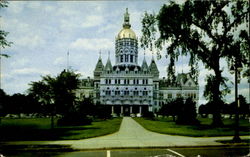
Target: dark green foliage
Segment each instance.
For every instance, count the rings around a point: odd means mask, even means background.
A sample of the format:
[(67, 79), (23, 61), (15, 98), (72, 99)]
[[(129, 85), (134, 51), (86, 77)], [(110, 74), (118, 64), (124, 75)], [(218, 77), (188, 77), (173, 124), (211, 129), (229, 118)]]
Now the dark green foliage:
[(196, 103), (190, 98), (189, 98), (184, 101), (186, 102), (179, 102), (178, 105), (179, 110), (178, 108), (178, 110), (176, 123), (179, 124), (184, 124), (195, 125), (199, 124), (199, 121), (195, 118), (197, 117), (196, 108)]
[[(0, 30), (0, 48), (3, 48), (11, 46), (12, 42), (7, 41), (6, 38), (8, 34), (9, 33), (3, 30)], [(3, 7), (8, 7), (7, 3), (8, 4), (9, 3), (5, 0), (1, 0), (0, 3), (0, 9), (5, 8)], [(3, 55), (3, 57), (9, 57), (9, 55), (5, 54), (1, 54), (0, 52), (0, 59)]]
[(39, 103), (30, 95), (28, 95), (17, 93), (10, 96), (6, 94), (5, 94), (3, 90), (0, 90), (0, 116), (4, 116), (7, 114), (18, 114), (23, 113), (27, 114), (34, 113), (41, 113), (41, 107)]
[[(199, 123), (197, 119), (196, 120), (197, 115), (196, 110), (196, 103), (190, 98), (189, 98), (185, 100), (182, 98), (177, 98), (163, 105), (160, 110), (160, 114), (167, 116), (172, 116), (174, 121), (178, 124), (182, 124), (195, 125)], [(177, 115), (177, 119), (175, 118)]]
[[(65, 120), (67, 124), (70, 119), (72, 118), (69, 118), (72, 114), (77, 112), (77, 105), (75, 91), (79, 86), (80, 85), (79, 74), (77, 74), (70, 70), (70, 71), (63, 70), (58, 76), (54, 77), (49, 76), (49, 75), (42, 77), (42, 81), (34, 82), (30, 83), (31, 87), (28, 92), (39, 102), (40, 102), (42, 106), (44, 106), (49, 113), (50, 113), (52, 121), (55, 114), (60, 114), (64, 117), (66, 117), (61, 121)], [(72, 123), (74, 123), (74, 117), (72, 117), (73, 119)], [(53, 128), (53, 124), (52, 122), (52, 126)]]
[(249, 116), (250, 112), (250, 104), (246, 102), (246, 98), (244, 96), (240, 95), (239, 94), (238, 100), (239, 98), (239, 104), (240, 102), (239, 107), (239, 113), (244, 115), (244, 117), (247, 113)]
[(89, 125), (91, 124), (91, 119), (87, 118), (85, 115), (78, 112), (70, 112), (72, 113), (67, 113), (69, 114), (65, 115), (57, 121), (57, 125), (60, 126), (74, 126)]
[[(174, 75), (175, 71), (174, 66), (180, 55), (188, 56), (190, 57), (189, 64), (191, 67), (191, 73), (193, 78), (198, 79), (197, 62), (202, 61), (206, 68), (213, 71), (214, 74), (208, 76), (207, 81), (208, 85), (206, 86), (205, 97), (215, 104), (220, 101), (223, 96), (228, 93), (228, 89), (225, 83), (227, 80), (222, 75), (223, 68), (222, 70), (220, 63), (220, 59), (226, 59), (228, 62), (228, 66), (232, 64), (233, 59), (237, 58), (238, 62), (244, 64), (245, 69), (249, 68), (250, 59), (249, 54), (250, 37), (247, 33), (249, 20), (249, 2), (241, 0), (237, 1), (201, 1), (191, 0), (181, 4), (177, 4), (172, 1), (167, 5), (165, 3), (157, 14), (145, 14), (142, 20), (142, 32), (143, 34), (141, 38), (142, 47), (151, 49), (155, 47), (159, 56), (161, 56), (160, 52), (167, 44), (166, 53), (167, 53), (166, 57), (170, 59), (168, 67), (168, 73), (170, 81), (174, 81)], [(213, 106), (213, 125), (217, 126), (222, 125), (220, 115), (221, 105)], [(157, 31), (158, 30), (160, 35), (156, 39)], [(220, 90), (223, 86), (224, 90)]]
[(96, 106), (96, 110), (95, 115), (97, 118), (103, 119), (107, 119), (111, 118), (111, 106), (105, 105), (101, 105), (97, 104)]
[(8, 100), (8, 95), (3, 91), (5, 90), (0, 89), (0, 117), (5, 116), (7, 113), (7, 108), (6, 110), (7, 106)]
[(154, 118), (155, 117), (153, 112), (146, 111), (143, 115), (143, 117), (146, 117), (144, 118), (153, 120)]
[(95, 113), (96, 109), (96, 106), (93, 102), (93, 98), (91, 97), (87, 97), (89, 98), (84, 98), (82, 101), (78, 102), (77, 111), (80, 113), (82, 113), (86, 115), (93, 116), (97, 113)]

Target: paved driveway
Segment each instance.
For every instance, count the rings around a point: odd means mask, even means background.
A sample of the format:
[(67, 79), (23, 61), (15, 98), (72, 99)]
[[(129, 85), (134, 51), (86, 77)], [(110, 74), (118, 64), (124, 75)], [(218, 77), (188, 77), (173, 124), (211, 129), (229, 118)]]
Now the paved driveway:
[(148, 147), (148, 148), (152, 147), (186, 146), (198, 146), (219, 145), (220, 143), (215, 142), (215, 140), (222, 139), (230, 139), (233, 137), (227, 137), (205, 138), (198, 138), (179, 136), (165, 135), (157, 133), (151, 132), (145, 129), (134, 120), (130, 117), (124, 117), (119, 131), (118, 132), (111, 135), (89, 139), (84, 140), (76, 141), (72, 143), (72, 147), (78, 149), (82, 149), (105, 148), (135, 148)]
[[(200, 138), (196, 137), (190, 137), (170, 135), (165, 135), (157, 133), (151, 132), (145, 129), (130, 117), (124, 117), (121, 124), (120, 128), (118, 132), (113, 134), (100, 137), (93, 138), (81, 140), (76, 140), (54, 141), (18, 141), (20, 142), (15, 141), (14, 144), (19, 145), (17, 144), (36, 145), (50, 144), (61, 145), (71, 145), (72, 148), (77, 149), (102, 149), (123, 148), (147, 148), (164, 147), (187, 146), (211, 146), (224, 145), (220, 143), (214, 141), (219, 140), (228, 140), (233, 138), (231, 137), (204, 137)], [(249, 138), (249, 136), (245, 136), (245, 138)], [(8, 143), (11, 144), (11, 142)]]

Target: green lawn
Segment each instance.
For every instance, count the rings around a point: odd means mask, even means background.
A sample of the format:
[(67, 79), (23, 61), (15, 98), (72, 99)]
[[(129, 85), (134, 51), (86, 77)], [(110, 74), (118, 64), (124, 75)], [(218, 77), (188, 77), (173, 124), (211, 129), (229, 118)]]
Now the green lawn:
[[(197, 126), (181, 125), (176, 125), (175, 122), (172, 122), (172, 118), (157, 118), (154, 120), (150, 120), (143, 118), (133, 118), (146, 129), (151, 131), (160, 133), (164, 134), (179, 135), (185, 136), (200, 137), (222, 136), (230, 136), (234, 135), (234, 120), (227, 119), (223, 120), (224, 124), (224, 127), (212, 128), (210, 125), (212, 121), (212, 119), (206, 118), (201, 118), (198, 120), (202, 123), (201, 124)], [(240, 135), (249, 135), (250, 127), (248, 120), (240, 120)]]
[(50, 129), (50, 118), (21, 119), (11, 119), (5, 118), (1, 120), (0, 129), (0, 141), (4, 141), (27, 140), (73, 140), (82, 139), (100, 136), (110, 134), (115, 132), (119, 130), (122, 118), (117, 118), (106, 120), (92, 122), (92, 125), (78, 126), (60, 127), (56, 125), (54, 129)]

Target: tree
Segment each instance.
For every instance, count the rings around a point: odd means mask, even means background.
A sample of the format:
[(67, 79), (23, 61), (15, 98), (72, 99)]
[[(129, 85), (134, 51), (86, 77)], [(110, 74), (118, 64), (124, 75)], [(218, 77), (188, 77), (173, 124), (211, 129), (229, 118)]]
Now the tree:
[(244, 115), (243, 116), (244, 119), (247, 113), (249, 116), (250, 110), (249, 112), (250, 108), (250, 105), (249, 107), (250, 104), (249, 105), (246, 101), (246, 99), (243, 95), (239, 95), (238, 99), (240, 103), (239, 112), (239, 113)]
[[(8, 34), (9, 33), (3, 30), (0, 30), (0, 49), (7, 47), (9, 47), (12, 43), (13, 42), (8, 42), (6, 39), (6, 38)], [(6, 7), (8, 7), (8, 2), (4, 0), (3, 0), (1, 1), (0, 2), (0, 9)], [(0, 59), (2, 55), (4, 57), (10, 57), (6, 54), (4, 54), (0, 53)]]
[(69, 71), (63, 70), (58, 76), (54, 77), (49, 76), (49, 75), (42, 77), (42, 80), (37, 82), (33, 82), (29, 85), (31, 86), (28, 91), (31, 95), (32, 95), (44, 106), (50, 111), (51, 115), (51, 125), (53, 129), (54, 123), (54, 116), (57, 112), (61, 114), (65, 117), (69, 117), (70, 114), (71, 116), (73, 111), (74, 113), (76, 109), (75, 102), (76, 98), (75, 91), (79, 87), (80, 83), (79, 77), (80, 75), (73, 72), (74, 71)]
[(81, 113), (86, 114), (84, 115), (94, 116), (96, 113), (96, 109), (98, 108), (94, 105), (93, 100), (93, 98), (91, 97), (87, 97), (86, 99), (86, 96), (83, 100), (78, 102), (78, 105), (77, 110)]
[(191, 99), (193, 98), (189, 98), (185, 100), (185, 102), (182, 101), (184, 100), (179, 98), (177, 117), (176, 123), (179, 124), (191, 125), (195, 125), (199, 123), (199, 121), (195, 118), (197, 117), (196, 108), (196, 103)]
[(3, 91), (5, 90), (0, 89), (0, 124), (1, 122), (1, 117), (6, 115), (7, 113), (7, 108), (6, 110), (9, 96)]
[(226, 80), (222, 75), (223, 68), (222, 70), (220, 63), (220, 59), (226, 59), (227, 63), (231, 64), (235, 58), (238, 63), (243, 63), (245, 66), (249, 61), (249, 45), (250, 41), (247, 29), (249, 13), (248, 1), (199, 1), (191, 0), (186, 2), (183, 4), (178, 4), (171, 2), (167, 5), (163, 5), (157, 15), (145, 13), (142, 22), (142, 31), (143, 35), (140, 39), (142, 48), (156, 48), (159, 56), (161, 56), (159, 52), (166, 46), (167, 53), (166, 57), (171, 59), (167, 70), (169, 75), (173, 74), (175, 63), (180, 55), (188, 56), (190, 57), (189, 64), (194, 75), (197, 70), (197, 62), (200, 61), (204, 64), (206, 69), (212, 70), (215, 73), (207, 76), (207, 84), (213, 86), (213, 88), (208, 87), (206, 89), (209, 94), (205, 94), (205, 97), (211, 102), (215, 102), (213, 108), (213, 125), (218, 126), (223, 125), (220, 114), (220, 106), (217, 102), (221, 102), (222, 97), (229, 89), (222, 90)]

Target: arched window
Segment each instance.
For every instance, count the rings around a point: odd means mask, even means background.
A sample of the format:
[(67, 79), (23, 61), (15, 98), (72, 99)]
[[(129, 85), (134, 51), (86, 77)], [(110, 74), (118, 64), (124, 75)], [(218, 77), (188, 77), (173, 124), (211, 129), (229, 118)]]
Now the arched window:
[(128, 55), (125, 55), (125, 62), (128, 62)]
[(121, 55), (120, 58), (120, 62), (123, 62), (123, 55)]

